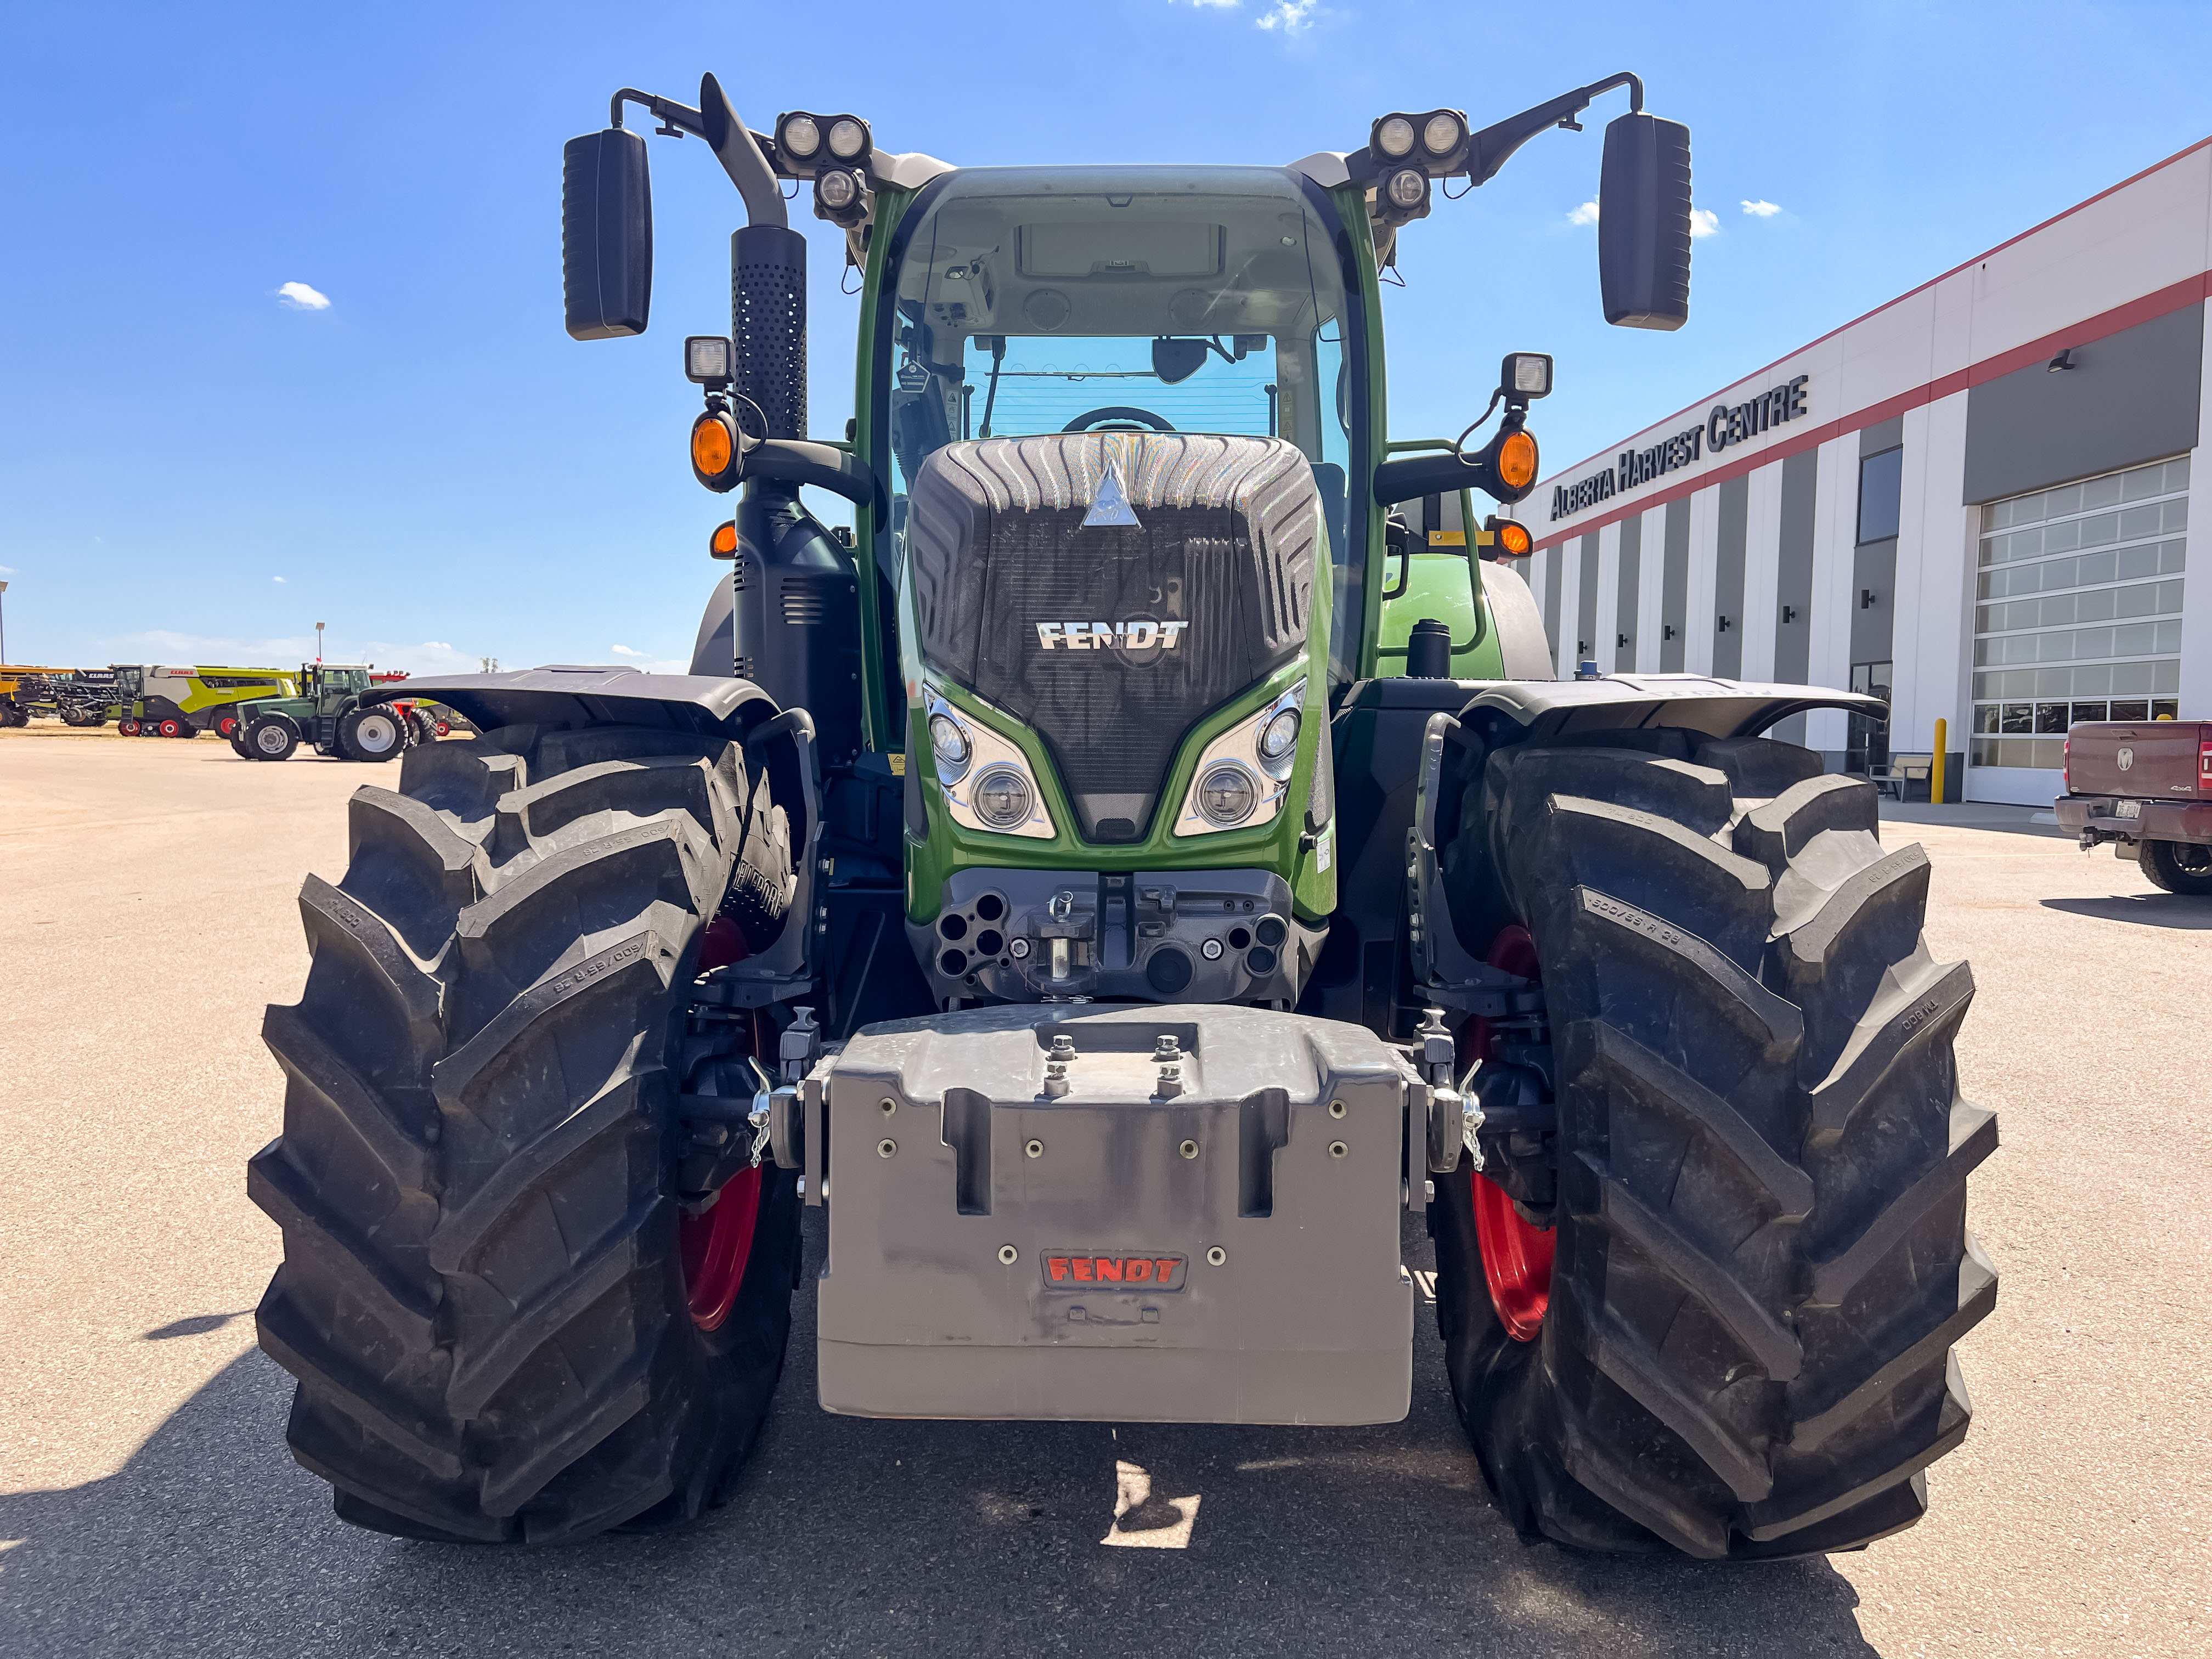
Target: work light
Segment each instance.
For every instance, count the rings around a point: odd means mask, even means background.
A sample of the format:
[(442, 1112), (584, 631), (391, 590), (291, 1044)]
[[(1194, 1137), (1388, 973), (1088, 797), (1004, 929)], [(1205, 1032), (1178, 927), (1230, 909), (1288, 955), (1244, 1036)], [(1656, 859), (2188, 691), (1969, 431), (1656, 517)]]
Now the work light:
[(1425, 207), (1430, 189), (1427, 175), (1418, 166), (1401, 168), (1390, 175), (1385, 187), (1386, 198), (1393, 208), (1409, 214)]
[(793, 158), (803, 160), (815, 156), (821, 146), (821, 131), (815, 118), (806, 113), (791, 113), (783, 117), (778, 130), (777, 143), (780, 149)]
[(1500, 386), (1510, 401), (1520, 401), (1547, 396), (1552, 388), (1553, 362), (1549, 355), (1518, 352), (1507, 355), (1502, 363)]
[(870, 135), (866, 125), (856, 118), (846, 116), (837, 118), (830, 127), (828, 142), (831, 153), (842, 160), (853, 160), (870, 147)]
[(685, 337), (684, 345), (686, 379), (707, 386), (726, 386), (733, 378), (732, 365), (733, 354), (731, 340), (726, 337), (694, 336)]
[(1440, 157), (1450, 155), (1459, 145), (1464, 136), (1464, 125), (1456, 113), (1443, 112), (1431, 116), (1423, 126), (1423, 146), (1431, 155)]
[(824, 206), (834, 211), (842, 210), (850, 206), (859, 195), (859, 181), (853, 173), (841, 169), (835, 169), (823, 173), (816, 181), (817, 196)]
[(1373, 140), (1375, 147), (1391, 158), (1401, 158), (1412, 153), (1415, 140), (1415, 129), (1412, 120), (1404, 115), (1393, 115), (1379, 120), (1374, 131)]

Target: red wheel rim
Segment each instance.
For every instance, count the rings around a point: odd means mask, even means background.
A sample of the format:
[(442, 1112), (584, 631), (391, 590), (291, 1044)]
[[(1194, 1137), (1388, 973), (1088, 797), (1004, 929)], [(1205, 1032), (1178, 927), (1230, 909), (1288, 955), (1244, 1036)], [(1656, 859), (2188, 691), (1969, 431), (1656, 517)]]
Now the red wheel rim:
[[(1556, 1240), (1555, 1232), (1532, 1226), (1520, 1216), (1509, 1195), (1488, 1178), (1476, 1174), (1470, 1182), (1477, 1240), (1491, 1298), (1503, 1328), (1514, 1340), (1528, 1343), (1539, 1334), (1548, 1304)], [(1485, 957), (1488, 964), (1530, 979), (1541, 977), (1533, 939), (1524, 927), (1513, 923), (1502, 929)], [(1478, 1060), (1488, 1060), (1494, 1056), (1491, 1021), (1479, 1017), (1469, 1023), (1468, 1047)]]
[(173, 738), (180, 735), (182, 729), (181, 723), (173, 720), (163, 720), (159, 727), (160, 736)]
[(234, 718), (227, 715), (221, 718), (217, 723), (217, 729), (220, 735), (227, 738), (234, 735), (238, 724)]
[(140, 728), (137, 720), (126, 719), (118, 721), (118, 731), (121, 735), (129, 736), (137, 735)]
[(758, 1213), (763, 1171), (756, 1167), (724, 1185), (713, 1207), (702, 1214), (680, 1219), (679, 1243), (690, 1314), (697, 1328), (708, 1332), (718, 1328), (727, 1317), (741, 1288), (750, 1257)]

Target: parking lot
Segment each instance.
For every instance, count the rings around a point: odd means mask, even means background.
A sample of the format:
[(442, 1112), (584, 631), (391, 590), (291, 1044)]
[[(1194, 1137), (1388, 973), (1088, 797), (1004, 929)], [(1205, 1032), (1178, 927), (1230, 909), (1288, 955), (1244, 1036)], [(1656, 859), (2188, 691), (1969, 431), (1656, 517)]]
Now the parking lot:
[[(1929, 1519), (1860, 1554), (1745, 1569), (1593, 1559), (1519, 1543), (1491, 1506), (1448, 1402), (1432, 1318), (1418, 1322), (1413, 1411), (1404, 1424), (1351, 1431), (866, 1422), (814, 1408), (811, 1305), (803, 1293), (777, 1411), (734, 1504), (692, 1533), (524, 1554), (408, 1543), (344, 1528), (283, 1443), (289, 1380), (254, 1350), (252, 1311), (280, 1251), (276, 1231), (246, 1199), (244, 1160), (278, 1131), (282, 1080), (257, 1036), (264, 1003), (295, 998), (307, 963), (293, 897), (305, 873), (343, 871), (346, 795), (397, 771), (314, 758), (246, 764), (218, 741), (129, 740), (37, 727), (0, 735), (0, 1653), (757, 1653), (2200, 1654), (2212, 1647), (2212, 1255), (2203, 1246), (2212, 1185), (2201, 1011), (2212, 974), (2212, 902), (2177, 898), (2010, 809), (1901, 808), (1888, 838), (1923, 841), (1934, 864), (1931, 939), (1939, 956), (1970, 957), (1980, 988), (1960, 1045), (1966, 1093), (2000, 1112), (2004, 1145), (1978, 1178), (1969, 1218), (2004, 1277), (1996, 1310), (1961, 1349), (1978, 1416), (1964, 1447), (1930, 1470)], [(1155, 1497), (1201, 1499), (1182, 1549), (1106, 1548), (1121, 1462), (1145, 1470)], [(1407, 1232), (1407, 1266), (1431, 1266), (1418, 1221)]]

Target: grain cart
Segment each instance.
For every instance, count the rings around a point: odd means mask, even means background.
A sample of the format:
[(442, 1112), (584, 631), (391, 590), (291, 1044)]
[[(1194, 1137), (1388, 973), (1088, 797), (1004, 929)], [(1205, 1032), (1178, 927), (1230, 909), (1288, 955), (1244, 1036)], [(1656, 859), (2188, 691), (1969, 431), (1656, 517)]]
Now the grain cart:
[(368, 695), (377, 689), (371, 665), (303, 663), (297, 675), (297, 693), (240, 704), (234, 729), (228, 735), (234, 749), (241, 757), (266, 761), (287, 760), (302, 741), (323, 756), (362, 762), (388, 761), (400, 755), (414, 739), (408, 710), (373, 704)]
[[(1396, 1422), (1409, 1411), (1415, 1298), (1401, 1225), (1425, 1216), (1452, 1392), (1492, 1492), (1525, 1538), (1735, 1559), (1846, 1549), (1912, 1523), (1926, 1505), (1923, 1473), (1968, 1426), (1953, 1343), (1991, 1306), (1995, 1276), (1963, 1227), (1965, 1174), (1995, 1146), (1992, 1116), (1959, 1097), (1952, 1044), (1972, 981), (1922, 939), (1926, 858), (1879, 844), (1873, 789), (1760, 732), (1806, 709), (1873, 708), (1844, 692), (1672, 675), (1557, 682), (1530, 595), (1505, 564), (1474, 562), (1453, 679), (1390, 672), (1381, 653), (1389, 509), (1470, 489), (1510, 505), (1538, 474), (1528, 410), (1551, 386), (1548, 358), (1506, 356), (1487, 438), (1407, 446), (1387, 434), (1379, 274), (1448, 180), (1480, 185), (1522, 143), (1626, 86), (1602, 158), (1601, 289), (1612, 321), (1667, 329), (1687, 314), (1688, 141), (1619, 75), (1478, 131), (1456, 110), (1385, 113), (1360, 149), (1269, 167), (963, 167), (879, 149), (860, 116), (793, 111), (754, 132), (709, 76), (696, 107), (629, 88), (563, 158), (568, 327), (580, 339), (643, 331), (651, 264), (646, 144), (625, 105), (711, 149), (749, 211), (732, 243), (733, 334), (687, 339), (695, 474), (736, 499), (690, 676), (578, 666), (410, 681), (480, 733), (408, 750), (397, 787), (355, 793), (348, 873), (301, 896), (314, 958), (301, 1001), (270, 1010), (264, 1032), (288, 1078), (283, 1135), (252, 1161), (251, 1192), (285, 1236), (258, 1340), (298, 1380), (288, 1437), (349, 1522), (418, 1539), (537, 1543), (682, 1523), (728, 1497), (779, 1379), (807, 1207), (823, 1211), (827, 1259), (814, 1280), (820, 1406), (856, 1416), (1340, 1425)], [(858, 413), (842, 443), (807, 437), (805, 240), (787, 225), (781, 181), (804, 182), (859, 270)], [(806, 488), (852, 505), (850, 541), (812, 515)]]

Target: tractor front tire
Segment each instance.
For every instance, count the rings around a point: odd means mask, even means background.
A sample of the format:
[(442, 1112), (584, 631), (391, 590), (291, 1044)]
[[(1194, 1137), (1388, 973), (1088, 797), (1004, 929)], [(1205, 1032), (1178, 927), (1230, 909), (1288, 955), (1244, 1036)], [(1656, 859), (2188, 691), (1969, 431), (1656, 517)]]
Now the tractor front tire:
[[(313, 957), (302, 1000), (269, 1010), (264, 1036), (288, 1078), (283, 1136), (252, 1160), (250, 1194), (283, 1230), (285, 1256), (258, 1311), (262, 1348), (298, 1379), (288, 1437), (297, 1461), (331, 1484), (340, 1518), (386, 1533), (441, 1541), (553, 1543), (613, 1528), (680, 1525), (724, 1498), (763, 1422), (782, 1364), (799, 1243), (796, 1177), (769, 1163), (732, 1177), (701, 1221), (678, 1216), (685, 1014), (702, 933), (758, 841), (777, 841), (782, 816), (736, 741), (642, 728), (507, 729), (410, 751), (396, 792), (368, 786), (352, 796), (349, 869), (336, 888), (310, 876), (300, 900)], [(757, 908), (733, 918), (750, 932), (776, 922)]]
[(282, 761), (289, 758), (298, 746), (299, 734), (292, 722), (278, 715), (265, 715), (253, 720), (245, 732), (243, 738), (243, 751), (252, 758), (262, 761)]
[[(1521, 1534), (1605, 1552), (1675, 1551), (1702, 1559), (1783, 1558), (1854, 1548), (1915, 1522), (1927, 1506), (1923, 1470), (1966, 1434), (1971, 1409), (1952, 1346), (1994, 1304), (1996, 1275), (1964, 1225), (1967, 1174), (1996, 1146), (1995, 1115), (1959, 1097), (1953, 1039), (1973, 991), (1966, 965), (1933, 961), (1922, 933), (1929, 864), (1917, 844), (1884, 852), (1870, 784), (1824, 775), (1809, 750), (1760, 738), (1698, 741), (1673, 731), (1602, 734), (1609, 746), (1510, 748), (1492, 756), (1464, 799), (1455, 860), (1469, 888), (1503, 896), (1490, 921), (1525, 927), (1547, 998), (1551, 1049), (1530, 1055), (1521, 1099), (1555, 1097), (1557, 1135), (1484, 1140), (1489, 1171), (1439, 1176), (1434, 1208), (1439, 1316), (1456, 1404), (1496, 1496)], [(1514, 1267), (1548, 1254), (1549, 1276), (1516, 1300)]]

